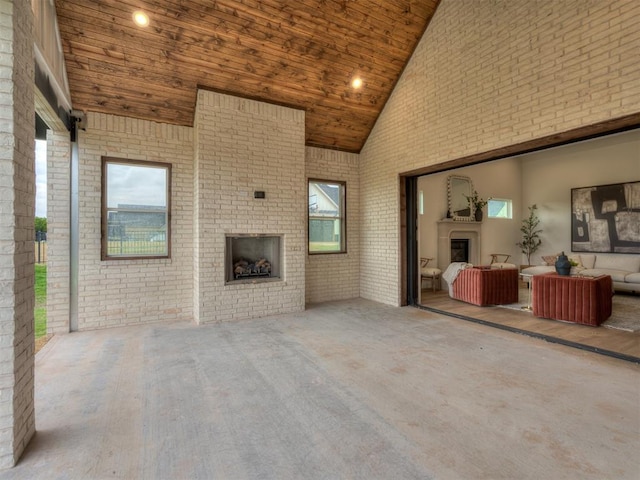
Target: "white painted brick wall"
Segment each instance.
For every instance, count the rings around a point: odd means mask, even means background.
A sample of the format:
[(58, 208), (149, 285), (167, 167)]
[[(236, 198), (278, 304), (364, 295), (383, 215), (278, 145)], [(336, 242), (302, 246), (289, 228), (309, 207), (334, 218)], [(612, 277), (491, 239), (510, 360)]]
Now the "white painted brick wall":
[(346, 182), (347, 254), (323, 254), (307, 255), (306, 268), (306, 303), (313, 303), (359, 297), (359, 284), (360, 280), (359, 263), (360, 247), (359, 224), (360, 218), (359, 199), (360, 195), (358, 155), (356, 154), (317, 148), (306, 147), (306, 178)]
[[(305, 276), (306, 202), (304, 133), (304, 112), (288, 108), (206, 91), (199, 91), (198, 96), (195, 126), (197, 140), (195, 169), (196, 175), (196, 197), (199, 205), (195, 225), (199, 268), (195, 284), (200, 322), (225, 321), (300, 311), (304, 309)], [(225, 284), (224, 260), (225, 252), (225, 234), (275, 234), (284, 236), (284, 278), (280, 281), (270, 281), (251, 284)], [(253, 199), (254, 190), (266, 191), (266, 199)]]
[[(147, 121), (89, 112), (87, 116), (87, 130), (79, 132), (79, 152), (80, 242), (78, 288), (78, 326), (79, 330), (171, 320), (191, 320), (193, 316), (193, 298), (192, 293), (193, 261), (193, 128), (174, 126)], [(100, 261), (101, 207), (101, 156), (172, 163), (172, 217), (171, 234), (172, 250), (170, 259), (153, 259)]]
[(48, 129), (47, 136), (47, 253), (47, 333), (69, 333), (69, 325), (70, 292), (69, 288), (70, 274), (70, 137), (69, 132), (57, 133)]
[(443, 0), (360, 154), (361, 216), (361, 296), (394, 305), (400, 305), (399, 185), (398, 174), (414, 169), (640, 112), (640, 64), (637, 53), (640, 49), (640, 3), (623, 0), (537, 0), (483, 1)]
[(13, 2), (1, 1), (0, 6), (0, 36), (3, 40), (0, 56), (0, 184), (0, 468), (7, 468), (14, 465), (35, 431), (34, 402), (34, 221), (35, 199), (34, 143), (33, 42), (31, 34), (32, 16), (29, 2)]

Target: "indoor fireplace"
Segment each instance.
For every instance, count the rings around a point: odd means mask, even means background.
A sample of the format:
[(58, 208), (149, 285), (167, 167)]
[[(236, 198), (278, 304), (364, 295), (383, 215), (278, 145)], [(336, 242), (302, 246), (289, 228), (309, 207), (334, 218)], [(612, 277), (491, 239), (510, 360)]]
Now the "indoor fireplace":
[(451, 262), (469, 262), (469, 239), (456, 239), (452, 238), (450, 242), (450, 246), (451, 250), (450, 254)]

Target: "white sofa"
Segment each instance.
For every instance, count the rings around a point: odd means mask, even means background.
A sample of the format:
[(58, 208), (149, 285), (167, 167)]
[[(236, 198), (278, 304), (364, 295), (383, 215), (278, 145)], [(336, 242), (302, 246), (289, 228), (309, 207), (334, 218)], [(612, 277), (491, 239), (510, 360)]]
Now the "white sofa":
[[(585, 276), (591, 276), (610, 275), (612, 278), (614, 290), (640, 293), (640, 255), (618, 254), (619, 255), (605, 254), (574, 254), (568, 255), (569, 259), (578, 263), (578, 265), (572, 268), (571, 274), (579, 274)], [(550, 262), (553, 257), (542, 257), (548, 262), (543, 265), (533, 266), (522, 269), (521, 273), (525, 274), (534, 275), (545, 273), (554, 272), (555, 268), (554, 263)]]

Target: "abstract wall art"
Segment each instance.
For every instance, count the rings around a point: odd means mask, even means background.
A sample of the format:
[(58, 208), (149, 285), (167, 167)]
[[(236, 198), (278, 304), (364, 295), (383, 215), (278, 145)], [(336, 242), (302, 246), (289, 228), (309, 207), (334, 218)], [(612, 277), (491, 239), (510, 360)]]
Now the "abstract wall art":
[(571, 189), (571, 230), (572, 252), (583, 252), (640, 253), (640, 181), (633, 182), (577, 188)]

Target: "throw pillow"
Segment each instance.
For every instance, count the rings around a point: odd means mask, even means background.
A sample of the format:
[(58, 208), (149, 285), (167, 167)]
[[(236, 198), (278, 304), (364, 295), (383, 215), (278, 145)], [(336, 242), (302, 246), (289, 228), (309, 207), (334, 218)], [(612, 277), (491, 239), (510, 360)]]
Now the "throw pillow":
[(558, 254), (554, 254), (556, 255), (550, 255), (542, 256), (542, 258), (545, 263), (545, 265), (550, 266), (554, 266), (558, 256), (560, 255)]
[(568, 257), (570, 261), (572, 261), (576, 263), (576, 265), (571, 265), (574, 267), (578, 267), (582, 268), (583, 267), (580, 255), (572, 255)]
[(593, 269), (596, 259), (596, 255), (580, 254), (581, 260), (581, 264), (587, 269)]

